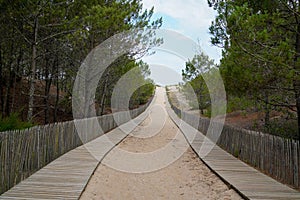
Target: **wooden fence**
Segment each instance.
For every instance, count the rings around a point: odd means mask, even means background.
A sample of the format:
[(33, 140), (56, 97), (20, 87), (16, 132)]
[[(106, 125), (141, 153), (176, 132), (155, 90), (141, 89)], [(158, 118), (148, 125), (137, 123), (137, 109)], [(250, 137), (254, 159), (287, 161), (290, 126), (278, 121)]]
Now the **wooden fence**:
[[(104, 133), (117, 127), (117, 124), (113, 117), (118, 117), (118, 123), (124, 123), (130, 120), (130, 117), (123, 112), (114, 113), (114, 115), (104, 115), (96, 118), (69, 121), (67, 122), (51, 124), (43, 126), (37, 126), (26, 130), (2, 132), (0, 134), (0, 194), (1, 194), (49, 163), (67, 152), (79, 146), (100, 136)], [(88, 133), (86, 138), (79, 137), (77, 130), (78, 126), (83, 127), (92, 127), (91, 123), (94, 123), (98, 121), (103, 131), (100, 133)], [(136, 109), (130, 111), (131, 118), (135, 118), (144, 111), (149, 106), (150, 102)]]
[[(300, 189), (300, 152), (299, 141), (289, 139), (285, 139), (277, 136), (237, 128), (226, 125), (224, 125), (222, 132), (218, 140), (217, 145), (241, 160), (258, 169), (266, 174), (283, 183), (291, 186), (297, 189)], [(178, 108), (171, 104), (171, 106), (175, 113), (182, 118), (182, 120), (189, 124), (201, 132), (206, 135), (210, 123), (214, 126), (219, 126), (220, 124), (210, 121), (210, 119), (202, 118), (198, 116), (187, 113), (180, 110)]]

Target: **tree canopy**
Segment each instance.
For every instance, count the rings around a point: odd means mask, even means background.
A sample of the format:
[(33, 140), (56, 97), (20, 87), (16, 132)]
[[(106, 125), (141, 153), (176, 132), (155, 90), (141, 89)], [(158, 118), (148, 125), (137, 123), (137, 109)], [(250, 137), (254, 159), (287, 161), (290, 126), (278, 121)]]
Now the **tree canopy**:
[[(227, 91), (236, 95), (247, 95), (265, 105), (266, 115), (269, 115), (269, 109), (279, 109), (293, 114), (294, 112), (298, 122), (299, 140), (300, 138), (300, 62), (299, 58), (300, 54), (300, 12), (298, 0), (240, 0), (235, 1), (215, 0), (208, 0), (209, 5), (213, 7), (219, 13), (209, 29), (212, 35), (211, 40), (213, 44), (223, 48), (223, 57), (220, 64), (220, 68), (225, 82)], [(266, 125), (268, 125), (268, 116), (266, 116)]]
[[(204, 78), (206, 76), (212, 71), (213, 67), (215, 67), (214, 61), (210, 59), (207, 55), (202, 52), (199, 52), (199, 54), (196, 54), (193, 59), (187, 62), (184, 70), (182, 70), (182, 76), (184, 81), (186, 82), (184, 87), (184, 91), (187, 97), (192, 108), (196, 109), (200, 109), (202, 115), (204, 114), (204, 110), (209, 109), (210, 103), (210, 94)], [(197, 99), (192, 99), (189, 97), (193, 97), (193, 92)]]
[[(83, 1), (61, 0), (50, 1), (46, 0), (21, 0), (9, 1), (0, 1), (0, 9), (1, 13), (0, 24), (0, 111), (3, 116), (8, 116), (13, 112), (27, 111), (27, 120), (31, 121), (35, 117), (44, 113), (45, 123), (57, 120), (57, 107), (63, 102), (69, 102), (72, 94), (72, 87), (78, 68), (88, 53), (98, 45), (115, 34), (137, 28), (144, 31), (142, 40), (146, 41), (149, 46), (159, 45), (161, 41), (154, 36), (153, 29), (158, 29), (162, 23), (162, 19), (153, 19), (153, 8), (145, 11), (141, 0), (91, 0)], [(113, 63), (106, 72), (100, 82), (97, 96), (99, 104), (99, 113), (103, 115), (104, 107), (108, 105), (112, 87), (120, 76), (128, 71), (133, 67), (143, 66), (136, 62), (133, 55), (124, 55), (124, 57)], [(25, 80), (26, 84), (22, 86), (23, 95), (28, 104), (25, 108), (18, 107), (15, 101), (15, 94), (17, 83)], [(57, 88), (55, 104), (50, 103), (50, 91), (53, 84)], [(45, 85), (44, 95), (37, 94), (36, 89), (39, 80)], [(139, 50), (138, 54), (145, 54), (148, 48)], [(65, 99), (60, 99), (63, 92)], [(144, 69), (139, 72), (142, 76)], [(54, 119), (50, 119), (50, 112)]]

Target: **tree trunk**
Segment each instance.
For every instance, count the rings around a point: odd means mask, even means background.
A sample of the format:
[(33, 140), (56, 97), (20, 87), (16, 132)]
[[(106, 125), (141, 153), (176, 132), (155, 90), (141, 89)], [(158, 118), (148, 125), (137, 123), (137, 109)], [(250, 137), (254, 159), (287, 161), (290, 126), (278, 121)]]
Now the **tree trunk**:
[(265, 111), (265, 121), (264, 125), (266, 129), (267, 128), (268, 130), (270, 123), (270, 116), (269, 101), (269, 94), (267, 90), (265, 93), (264, 109)]
[(4, 105), (3, 90), (3, 81), (2, 70), (3, 72), (2, 63), (2, 49), (1, 49), (2, 47), (0, 42), (0, 109), (2, 116), (4, 113), (3, 114), (4, 110)]
[(19, 51), (19, 53), (17, 61), (16, 67), (14, 71), (13, 89), (12, 98), (11, 109), (13, 113), (15, 109), (15, 100), (16, 92), (17, 80), (19, 77), (20, 66), (23, 56), (23, 48), (20, 48)]
[(33, 111), (34, 101), (35, 83), (36, 64), (37, 50), (37, 45), (38, 27), (38, 18), (36, 18), (34, 22), (33, 32), (34, 30), (33, 37), (34, 39), (32, 45), (31, 71), (29, 81), (29, 88), (30, 86), (29, 95), (28, 112), (27, 119), (28, 121), (32, 121)]
[[(299, 80), (300, 74), (299, 58), (300, 56), (300, 29), (299, 18), (298, 20), (296, 16), (297, 26), (296, 38), (295, 47), (295, 55), (294, 62), (295, 78), (293, 82), (295, 96), (297, 112), (298, 126), (298, 139), (300, 142), (300, 78)], [(297, 13), (299, 14), (299, 6), (298, 9)]]
[(297, 111), (298, 127), (298, 139), (300, 142), (300, 94), (299, 90), (300, 92), (300, 87), (299, 82), (296, 88), (298, 88), (298, 93), (297, 91), (295, 95), (296, 97), (296, 105)]
[(108, 75), (106, 75), (105, 78), (104, 84), (102, 92), (101, 103), (101, 110), (100, 114), (101, 116), (104, 115), (105, 102), (106, 98), (106, 92), (108, 79)]
[(48, 50), (46, 50), (45, 67), (45, 89), (44, 93), (45, 97), (44, 96), (45, 111), (44, 116), (45, 114), (44, 119), (44, 123), (47, 124), (49, 123), (49, 94), (50, 90), (51, 82), (52, 79), (50, 79), (49, 66), (48, 52)]
[(60, 91), (59, 90), (59, 67), (58, 54), (56, 57), (56, 74), (55, 72), (56, 80), (56, 99), (54, 109), (54, 119), (53, 117), (54, 122), (57, 122), (57, 115), (59, 100), (59, 95)]
[(12, 41), (10, 51), (10, 56), (11, 54), (9, 61), (7, 65), (9, 70), (9, 74), (6, 80), (6, 89), (4, 103), (4, 114), (5, 116), (9, 116), (10, 114), (10, 96), (12, 84), (13, 70), (13, 58), (15, 54), (14, 44)]
[(15, 77), (15, 74), (13, 69), (11, 68), (9, 73), (9, 77), (7, 83), (7, 89), (6, 93), (7, 92), (6, 96), (5, 111), (6, 115), (9, 116), (11, 112), (10, 106), (11, 104), (10, 105), (11, 99), (11, 89), (13, 85)]

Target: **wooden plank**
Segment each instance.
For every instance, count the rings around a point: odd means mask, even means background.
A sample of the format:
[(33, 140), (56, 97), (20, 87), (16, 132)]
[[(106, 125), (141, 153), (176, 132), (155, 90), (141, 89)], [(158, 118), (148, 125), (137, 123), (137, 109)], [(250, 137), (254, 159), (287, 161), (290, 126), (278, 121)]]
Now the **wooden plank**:
[[(0, 200), (9, 199), (78, 199), (83, 191), (91, 176), (99, 163), (109, 151), (127, 136), (120, 128), (117, 128), (100, 137), (61, 156), (31, 176), (0, 196)], [(29, 139), (35, 139), (35, 142), (40, 145), (26, 146), (25, 153), (29, 150), (28, 156), (32, 152), (29, 148), (38, 148), (40, 157), (43, 157), (36, 164), (45, 162), (44, 160), (44, 156), (46, 149), (43, 149), (44, 145), (38, 142), (38, 141), (46, 143), (52, 143), (51, 147), (55, 154), (61, 154), (71, 147), (66, 141), (70, 139), (74, 142), (76, 140), (69, 138), (71, 134), (64, 135), (63, 133), (70, 130), (64, 128), (63, 124), (53, 125), (54, 129), (49, 128), (49, 130), (54, 130), (54, 134), (50, 134), (47, 140), (42, 138), (45, 136), (36, 137), (38, 136), (33, 134), (33, 136)], [(137, 127), (148, 115), (144, 113), (133, 119)], [(42, 129), (44, 130), (43, 134), (49, 134), (48, 131), (48, 126)], [(8, 148), (6, 142), (1, 142), (2, 147)], [(74, 123), (70, 125), (73, 135)], [(133, 129), (136, 127), (128, 126), (129, 128)], [(4, 171), (2, 169), (1, 173), (5, 172), (5, 168)], [(32, 144), (32, 142), (28, 142), (27, 144)], [(38, 157), (33, 157), (37, 160), (38, 160)], [(136, 115), (141, 112), (137, 112)], [(127, 126), (125, 124), (121, 126)], [(14, 136), (13, 134), (8, 136)], [(108, 142), (109, 139), (112, 142)]]
[[(188, 135), (192, 128), (187, 123), (180, 120), (173, 110), (172, 110), (170, 105), (167, 104), (167, 110), (171, 118), (184, 134), (188, 142), (203, 162), (215, 173), (237, 191), (244, 197), (248, 199), (258, 200), (267, 199), (273, 200), (300, 199), (300, 192), (289, 187), (277, 181), (253, 168), (236, 158), (217, 146), (214, 147), (209, 154), (205, 155), (200, 154), (200, 149), (205, 150), (209, 150), (212, 145), (203, 143), (203, 139), (194, 142)], [(241, 132), (236, 132), (239, 134), (234, 137), (236, 144), (241, 143), (241, 147), (245, 147), (248, 145), (253, 145), (255, 150), (256, 155), (252, 158), (252, 152), (247, 148), (240, 157), (251, 158), (248, 160), (255, 160), (259, 161), (258, 165), (263, 169), (269, 170), (276, 165), (282, 165), (280, 158), (276, 160), (270, 159), (275, 152), (270, 152), (270, 146), (277, 145), (282, 145), (282, 141), (274, 138), (273, 136), (260, 137), (260, 141), (256, 139), (252, 140), (247, 136)], [(284, 153), (282, 149), (278, 149), (276, 153), (284, 156)], [(199, 136), (195, 137), (200, 138), (206, 137), (202, 133), (198, 131)], [(263, 152), (267, 152), (264, 157), (259, 155)], [(230, 144), (230, 141), (225, 141), (225, 145)], [(283, 166), (279, 166), (279, 169), (285, 170)], [(294, 154), (298, 155), (298, 148), (294, 153)], [(204, 144), (208, 147), (203, 147)], [(253, 143), (259, 144), (257, 146)], [(226, 140), (229, 138), (225, 137)]]
[[(91, 131), (86, 140), (89, 141), (104, 133), (91, 132), (96, 125), (95, 120), (86, 119), (84, 120), (75, 120), (67, 122), (34, 127), (27, 130), (2, 132), (0, 136), (0, 194), (7, 190), (29, 176), (55, 159), (67, 152), (83, 144), (78, 134), (74, 124), (79, 122), (82, 127), (87, 127), (86, 132)], [(96, 121), (100, 122), (106, 132), (116, 127), (116, 124), (111, 114), (107, 116), (101, 116), (96, 118)], [(135, 117), (136, 116), (142, 113), (148, 107), (150, 102), (132, 111)], [(116, 142), (121, 138), (112, 136), (111, 140)], [(121, 111), (120, 113), (115, 113), (115, 115), (122, 115)], [(127, 135), (123, 135), (124, 138)], [(102, 123), (104, 120), (105, 124)]]

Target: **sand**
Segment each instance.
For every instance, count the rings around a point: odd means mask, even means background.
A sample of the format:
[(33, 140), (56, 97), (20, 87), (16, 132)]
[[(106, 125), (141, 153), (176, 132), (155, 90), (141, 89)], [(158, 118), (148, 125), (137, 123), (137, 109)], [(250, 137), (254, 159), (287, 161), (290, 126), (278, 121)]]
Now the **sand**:
[[(113, 150), (109, 153), (95, 171), (81, 197), (82, 200), (99, 199), (111, 200), (118, 199), (173, 199), (171, 200), (180, 199), (217, 199), (231, 200), (242, 199), (233, 189), (231, 189), (214, 174), (197, 156), (188, 145), (182, 134), (163, 109), (165, 105), (164, 92), (164, 88), (158, 88), (156, 96), (154, 108), (151, 112), (149, 117), (143, 122), (122, 142)], [(145, 156), (145, 159), (139, 159), (130, 161), (132, 171), (127, 169), (122, 171), (116, 170), (112, 163), (116, 160), (129, 159), (123, 157), (120, 153), (119, 149), (136, 154), (154, 152), (166, 146), (167, 144), (171, 144), (173, 152), (183, 152), (166, 155), (174, 159), (166, 164), (161, 161), (168, 160), (165, 155), (161, 155), (161, 159), (156, 159), (158, 163), (160, 162), (164, 164), (161, 168), (152, 169), (151, 166), (156, 166), (155, 160), (151, 160), (151, 157)], [(148, 172), (143, 173), (141, 168), (147, 166)], [(159, 123), (161, 129), (156, 129)], [(155, 130), (155, 135), (150, 131)]]

